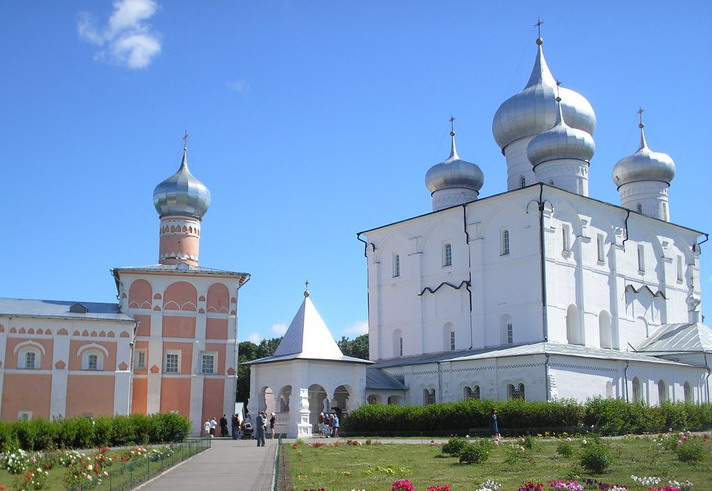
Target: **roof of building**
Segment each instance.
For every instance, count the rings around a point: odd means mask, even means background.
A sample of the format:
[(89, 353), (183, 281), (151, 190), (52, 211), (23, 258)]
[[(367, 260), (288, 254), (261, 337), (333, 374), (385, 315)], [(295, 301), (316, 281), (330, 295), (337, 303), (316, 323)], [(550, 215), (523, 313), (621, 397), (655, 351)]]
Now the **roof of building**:
[(0, 298), (0, 315), (23, 317), (45, 317), (75, 319), (86, 319), (128, 322), (136, 322), (131, 317), (121, 313), (119, 304), (111, 303), (83, 302), (48, 300), (14, 299)]
[(700, 323), (685, 323), (683, 324), (666, 324), (657, 329), (653, 334), (642, 342), (636, 349), (648, 353), (679, 353), (702, 352), (708, 353), (712, 352), (712, 328)]
[(386, 372), (377, 368), (371, 367), (366, 368), (366, 389), (379, 390), (406, 390), (409, 388), (397, 379)]
[(192, 273), (190, 274), (198, 273), (210, 275), (249, 276), (249, 273), (236, 272), (224, 270), (189, 265), (185, 263), (178, 264), (156, 264), (141, 266), (133, 266), (112, 268), (112, 272), (154, 272), (179, 274)]
[(247, 364), (254, 364), (299, 359), (353, 362), (370, 364), (370, 361), (344, 355), (309, 297), (309, 291), (304, 291), (304, 300), (289, 327), (273, 356), (247, 362)]
[(550, 342), (538, 342), (540, 343), (525, 344), (476, 350), (452, 351), (378, 361), (373, 367), (379, 369), (383, 368), (444, 362), (454, 362), (484, 360), (492, 358), (498, 358), (548, 354), (586, 358), (604, 359), (626, 361), (638, 361), (652, 363), (687, 365), (655, 357), (648, 353), (641, 353), (633, 351), (624, 351)]

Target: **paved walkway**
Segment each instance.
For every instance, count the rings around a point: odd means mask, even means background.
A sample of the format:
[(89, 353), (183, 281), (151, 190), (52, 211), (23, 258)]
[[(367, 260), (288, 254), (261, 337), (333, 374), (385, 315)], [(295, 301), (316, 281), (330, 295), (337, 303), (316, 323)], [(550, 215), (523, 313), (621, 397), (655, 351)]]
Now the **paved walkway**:
[(159, 491), (194, 490), (209, 491), (213, 490), (268, 491), (273, 488), (274, 465), (277, 448), (277, 440), (266, 440), (266, 447), (257, 447), (255, 440), (214, 439), (211, 448), (184, 462), (137, 488), (143, 491)]

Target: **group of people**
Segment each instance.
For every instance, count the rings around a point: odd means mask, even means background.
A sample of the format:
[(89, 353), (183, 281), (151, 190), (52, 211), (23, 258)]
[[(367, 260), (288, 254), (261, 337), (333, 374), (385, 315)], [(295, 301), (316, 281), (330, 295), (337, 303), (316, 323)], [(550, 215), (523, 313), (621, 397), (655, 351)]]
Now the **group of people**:
[(339, 428), (340, 424), (338, 414), (334, 413), (327, 413), (321, 412), (319, 418), (318, 427), (320, 432), (326, 437), (333, 437), (337, 438), (339, 435)]
[(218, 422), (215, 417), (205, 421), (204, 426), (204, 431), (206, 436), (209, 435), (213, 438), (216, 434), (216, 430), (219, 424), (220, 428), (220, 436), (229, 436), (228, 429), (228, 424), (227, 419), (225, 415), (223, 415)]

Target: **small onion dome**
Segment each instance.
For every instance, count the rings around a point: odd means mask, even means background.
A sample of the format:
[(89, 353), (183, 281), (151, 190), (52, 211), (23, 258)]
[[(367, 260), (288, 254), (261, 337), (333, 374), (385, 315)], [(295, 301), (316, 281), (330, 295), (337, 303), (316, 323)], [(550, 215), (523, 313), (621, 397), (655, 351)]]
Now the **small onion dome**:
[(567, 125), (562, 116), (561, 102), (557, 100), (557, 117), (555, 125), (549, 130), (539, 134), (530, 141), (527, 148), (527, 157), (534, 167), (546, 161), (568, 159), (579, 160), (589, 162), (595, 151), (595, 144), (591, 135), (585, 131), (573, 128)]
[(480, 168), (475, 164), (461, 160), (456, 151), (455, 136), (455, 132), (451, 130), (451, 152), (448, 159), (431, 167), (426, 174), (425, 181), (426, 187), (433, 193), (440, 190), (461, 188), (470, 189), (479, 192), (484, 182), (484, 176)]
[[(506, 100), (498, 109), (493, 119), (492, 128), (495, 140), (504, 153), (505, 147), (516, 140), (529, 136), (533, 136), (552, 128), (556, 120), (555, 91), (556, 85), (555, 80), (545, 60), (542, 47), (542, 38), (537, 39), (538, 49), (536, 59), (530, 78), (523, 90)], [(596, 116), (590, 103), (580, 94), (569, 89), (562, 88), (560, 92), (565, 120), (571, 128), (582, 130), (591, 135), (595, 132)]]
[(208, 210), (211, 200), (211, 195), (207, 187), (190, 173), (187, 161), (187, 149), (185, 146), (180, 169), (174, 174), (156, 186), (153, 194), (154, 206), (161, 217), (168, 215), (182, 215), (201, 219)]
[(647, 145), (644, 133), (644, 125), (641, 121), (639, 125), (640, 131), (640, 146), (637, 152), (618, 161), (614, 167), (612, 174), (614, 184), (618, 187), (632, 182), (643, 181), (658, 181), (670, 183), (674, 177), (675, 173), (675, 166), (674, 162), (669, 155), (664, 153), (651, 151)]

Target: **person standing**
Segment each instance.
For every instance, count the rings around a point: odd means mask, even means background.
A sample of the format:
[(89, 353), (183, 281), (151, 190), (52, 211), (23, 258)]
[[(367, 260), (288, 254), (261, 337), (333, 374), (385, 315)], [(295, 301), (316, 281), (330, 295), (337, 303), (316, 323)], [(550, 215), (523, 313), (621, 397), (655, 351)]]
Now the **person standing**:
[(260, 411), (257, 416), (255, 422), (256, 429), (255, 427), (257, 442), (257, 447), (265, 446), (265, 417), (264, 413)]
[(333, 430), (334, 438), (338, 438), (339, 436), (339, 428), (340, 424), (338, 416), (339, 415), (335, 413), (333, 416)]
[(214, 416), (210, 421), (210, 433), (211, 437), (214, 437), (215, 435), (215, 430), (217, 426), (217, 422)]
[(275, 414), (273, 411), (269, 420), (270, 429), (271, 433), (271, 439), (274, 439), (275, 435), (275, 427), (274, 429), (275, 421)]
[(206, 419), (206, 420), (204, 424), (204, 431), (206, 438), (208, 435), (209, 437), (211, 433), (210, 432), (211, 424), (209, 419)]
[(220, 436), (223, 437), (229, 436), (228, 435), (227, 423), (228, 424), (225, 413), (220, 419), (220, 423), (219, 421), (221, 431)]
[(490, 424), (492, 435), (493, 437), (497, 438), (500, 436), (498, 426), (497, 410), (495, 408), (491, 408), (490, 415), (489, 420), (490, 418)]
[(232, 439), (235, 440), (238, 438), (239, 428), (239, 418), (237, 414), (234, 414), (231, 419), (231, 425)]

